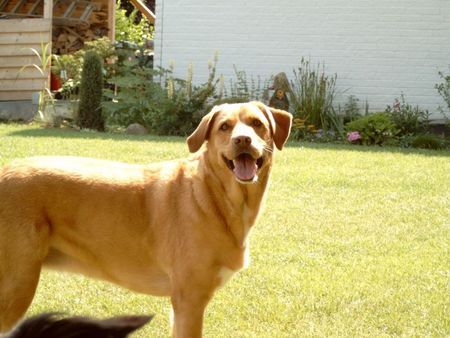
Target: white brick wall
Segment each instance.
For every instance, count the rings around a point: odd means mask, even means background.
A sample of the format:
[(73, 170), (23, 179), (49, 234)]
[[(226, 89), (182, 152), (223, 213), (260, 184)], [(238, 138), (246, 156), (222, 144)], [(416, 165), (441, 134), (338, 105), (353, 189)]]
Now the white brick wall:
[(207, 74), (207, 62), (213, 58), (215, 51), (219, 52), (218, 72), (227, 78), (234, 77), (233, 64), (250, 74), (266, 77), (284, 70), (291, 77), (294, 69), (303, 55), (314, 63), (324, 62), (328, 74), (338, 73), (338, 88), (344, 92), (341, 97), (344, 102), (347, 95), (356, 95), (362, 104), (367, 98), (371, 111), (382, 110), (403, 92), (408, 103), (417, 104), (431, 112), (434, 118), (441, 118), (436, 108), (443, 103), (433, 86), (439, 81), (438, 71), (450, 72), (450, 0), (239, 0), (157, 0), (156, 13), (157, 21), (155, 45), (155, 64), (165, 67), (174, 62), (176, 76), (185, 77), (187, 68), (191, 62), (194, 66), (194, 81), (205, 82)]

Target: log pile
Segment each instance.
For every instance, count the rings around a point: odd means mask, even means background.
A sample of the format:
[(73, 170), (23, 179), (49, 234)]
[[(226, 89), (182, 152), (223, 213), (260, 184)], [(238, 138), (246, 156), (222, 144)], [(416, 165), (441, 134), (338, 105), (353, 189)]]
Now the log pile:
[(53, 53), (58, 54), (65, 54), (74, 52), (78, 50), (83, 47), (85, 41), (91, 41), (104, 36), (107, 36), (108, 28), (103, 25), (99, 24), (93, 24), (89, 26), (87, 25), (82, 25), (74, 27), (64, 26), (54, 26), (53, 29), (53, 46), (52, 44)]
[[(53, 42), (53, 53), (58, 54), (62, 54), (71, 53), (76, 51), (83, 47), (84, 42), (93, 40), (108, 35), (108, 20), (107, 5), (106, 1), (98, 2), (93, 2), (96, 6), (88, 16), (84, 17), (85, 8), (82, 7), (74, 9), (70, 16), (64, 15), (67, 11), (67, 6), (56, 6), (54, 9)], [(85, 17), (83, 21), (79, 19)]]

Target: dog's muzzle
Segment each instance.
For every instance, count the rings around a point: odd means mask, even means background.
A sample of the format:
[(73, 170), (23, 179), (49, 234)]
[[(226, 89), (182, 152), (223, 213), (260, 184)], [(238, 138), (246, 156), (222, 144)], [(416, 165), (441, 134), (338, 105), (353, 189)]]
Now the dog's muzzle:
[(228, 159), (224, 155), (223, 158), (227, 166), (234, 174), (236, 178), (239, 182), (245, 183), (249, 183), (256, 182), (258, 178), (258, 171), (262, 166), (264, 162), (263, 156), (255, 159), (250, 153), (244, 152), (238, 155), (232, 160)]

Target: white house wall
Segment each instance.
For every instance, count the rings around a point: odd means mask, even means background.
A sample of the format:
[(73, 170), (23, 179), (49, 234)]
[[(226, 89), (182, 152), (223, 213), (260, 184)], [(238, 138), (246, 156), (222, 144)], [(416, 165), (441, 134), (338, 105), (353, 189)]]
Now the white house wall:
[(362, 103), (367, 99), (371, 111), (383, 110), (404, 92), (408, 103), (420, 105), (432, 112), (434, 118), (439, 118), (438, 108), (443, 102), (433, 86), (440, 81), (438, 71), (450, 72), (450, 0), (245, 0), (157, 0), (156, 13), (155, 64), (166, 68), (173, 62), (176, 76), (185, 77), (188, 65), (193, 64), (195, 82), (205, 82), (208, 72), (207, 65), (215, 53), (219, 53), (218, 73), (228, 78), (234, 78), (233, 64), (250, 75), (266, 77), (284, 70), (291, 78), (293, 68), (299, 65), (300, 57), (305, 57), (313, 63), (324, 62), (327, 74), (338, 74), (338, 85), (343, 102), (348, 95), (355, 95)]

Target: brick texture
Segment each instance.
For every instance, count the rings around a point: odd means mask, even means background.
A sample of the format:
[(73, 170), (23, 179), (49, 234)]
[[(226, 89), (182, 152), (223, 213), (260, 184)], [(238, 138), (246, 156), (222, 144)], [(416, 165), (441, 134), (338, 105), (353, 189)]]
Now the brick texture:
[(450, 72), (450, 0), (444, 0), (289, 0), (202, 0), (157, 0), (156, 13), (155, 64), (164, 67), (174, 64), (176, 76), (185, 77), (189, 63), (194, 65), (194, 81), (201, 82), (206, 81), (208, 60), (212, 59), (215, 53), (219, 53), (218, 73), (228, 78), (234, 78), (233, 65), (251, 75), (266, 78), (281, 71), (285, 72), (292, 78), (292, 69), (298, 67), (302, 56), (314, 63), (324, 62), (326, 74), (338, 74), (339, 101), (345, 103), (347, 95), (355, 95), (362, 105), (367, 99), (371, 111), (383, 110), (404, 92), (407, 102), (429, 110), (434, 119), (439, 119), (438, 106), (444, 104), (434, 87), (439, 80), (438, 71)]

